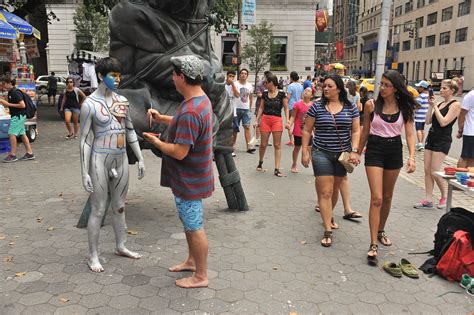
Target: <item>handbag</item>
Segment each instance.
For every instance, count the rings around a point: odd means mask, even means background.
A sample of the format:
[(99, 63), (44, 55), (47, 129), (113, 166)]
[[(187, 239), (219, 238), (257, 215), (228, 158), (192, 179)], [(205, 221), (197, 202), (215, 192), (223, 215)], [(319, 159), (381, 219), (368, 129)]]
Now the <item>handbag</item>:
[[(341, 163), (345, 169), (348, 173), (352, 173), (354, 169), (354, 164), (353, 164), (349, 161), (350, 155), (350, 153), (345, 151), (342, 151), (338, 159), (339, 163)], [(331, 113), (338, 138), (341, 146), (341, 150), (343, 150), (343, 146), (342, 143), (337, 126), (337, 124), (334, 115)]]

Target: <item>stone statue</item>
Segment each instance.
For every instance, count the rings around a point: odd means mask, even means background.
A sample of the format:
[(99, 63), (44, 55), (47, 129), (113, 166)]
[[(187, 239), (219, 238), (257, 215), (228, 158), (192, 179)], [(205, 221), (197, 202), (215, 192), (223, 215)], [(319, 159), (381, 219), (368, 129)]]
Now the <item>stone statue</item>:
[(96, 65), (96, 71), (101, 81), (98, 89), (86, 99), (81, 108), (80, 154), (81, 162), (82, 181), (85, 189), (89, 194), (90, 214), (87, 221), (90, 257), (88, 263), (90, 269), (95, 272), (105, 271), (99, 260), (98, 245), (101, 223), (110, 202), (113, 214), (113, 226), (115, 234), (116, 244), (115, 254), (136, 259), (142, 257), (138, 253), (132, 252), (125, 247), (127, 232), (125, 217), (125, 200), (128, 189), (129, 175), (128, 159), (126, 150), (127, 144), (131, 149), (138, 162), (138, 175), (139, 179), (143, 178), (145, 169), (142, 155), (135, 130), (130, 117), (128, 100), (115, 92), (120, 80), (121, 65), (115, 58), (103, 58)]

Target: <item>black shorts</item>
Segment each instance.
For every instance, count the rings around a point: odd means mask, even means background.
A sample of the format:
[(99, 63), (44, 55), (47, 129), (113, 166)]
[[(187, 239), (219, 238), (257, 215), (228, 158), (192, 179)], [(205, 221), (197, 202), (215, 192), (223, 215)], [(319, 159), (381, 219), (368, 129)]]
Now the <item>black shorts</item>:
[[(302, 144), (302, 137), (300, 136), (296, 136), (295, 134), (294, 139), (294, 145), (297, 146), (301, 146)], [(311, 146), (313, 140), (312, 135), (309, 140), (309, 141), (308, 145)]]
[(57, 92), (57, 89), (50, 88), (47, 93), (48, 97), (55, 96), (56, 96)]
[(467, 159), (474, 159), (474, 136), (471, 136), (463, 135), (463, 143), (462, 148), (461, 157)]
[(373, 135), (369, 135), (369, 136), (366, 148), (365, 159), (365, 166), (377, 167), (389, 170), (393, 170), (400, 169), (403, 165), (403, 158), (402, 141), (400, 136), (395, 137), (391, 138), (386, 138)]
[(415, 122), (415, 129), (418, 131), (423, 131), (425, 127), (425, 122)]
[(429, 150), (435, 152), (441, 152), (447, 155), (448, 155), (451, 145), (451, 140), (445, 139), (441, 139), (430, 133), (426, 139), (424, 148), (425, 150)]

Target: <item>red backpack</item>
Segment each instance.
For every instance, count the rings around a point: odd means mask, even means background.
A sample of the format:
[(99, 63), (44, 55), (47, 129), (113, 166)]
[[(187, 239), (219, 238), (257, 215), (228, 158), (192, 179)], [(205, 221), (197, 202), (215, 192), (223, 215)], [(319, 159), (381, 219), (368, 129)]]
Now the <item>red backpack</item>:
[(454, 233), (452, 243), (437, 263), (436, 268), (438, 274), (450, 281), (460, 281), (463, 274), (467, 274), (472, 277), (474, 276), (474, 252), (469, 233), (461, 230), (459, 230)]

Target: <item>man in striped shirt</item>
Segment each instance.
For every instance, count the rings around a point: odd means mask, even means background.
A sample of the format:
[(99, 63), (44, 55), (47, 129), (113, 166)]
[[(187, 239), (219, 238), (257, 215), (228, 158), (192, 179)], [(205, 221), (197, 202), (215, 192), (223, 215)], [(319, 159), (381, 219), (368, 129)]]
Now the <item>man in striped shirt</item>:
[(424, 149), (424, 135), (425, 121), (426, 115), (428, 111), (429, 105), (428, 101), (429, 99), (429, 92), (428, 94), (429, 85), (427, 81), (423, 80), (416, 84), (415, 85), (418, 90), (419, 94), (416, 100), (419, 104), (420, 108), (415, 111), (415, 125), (418, 143), (416, 145), (416, 150), (421, 151)]
[(209, 99), (201, 87), (205, 73), (203, 60), (195, 56), (190, 55), (170, 58), (174, 69), (173, 74), (173, 80), (177, 91), (183, 96), (184, 100), (179, 106), (175, 116), (166, 116), (153, 109), (149, 110), (148, 114), (155, 122), (169, 124), (167, 141), (162, 141), (152, 133), (142, 133), (146, 139), (163, 153), (161, 180), (161, 185), (172, 189), (179, 217), (183, 224), (188, 244), (189, 252), (188, 258), (182, 263), (168, 269), (172, 272), (190, 271), (195, 273), (190, 277), (176, 280), (176, 285), (185, 288), (208, 287), (207, 263), (208, 249), (208, 242), (206, 234), (203, 228), (203, 212), (202, 199), (211, 196), (214, 189), (214, 180), (212, 162), (213, 156), (212, 107)]

